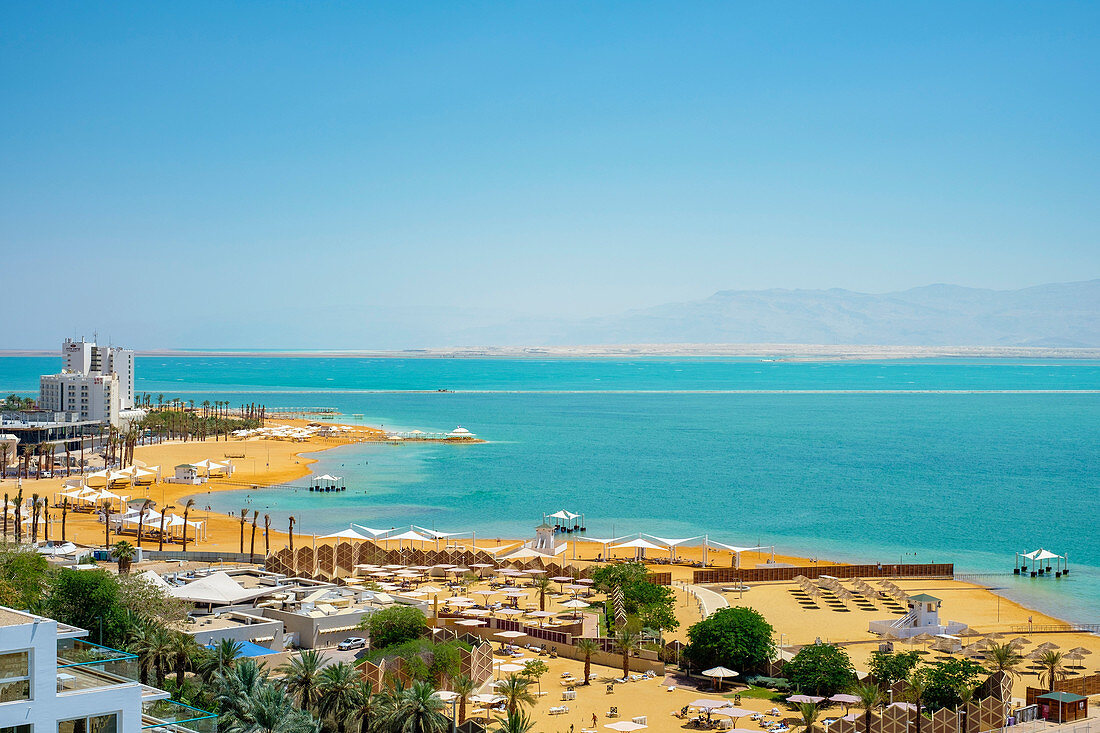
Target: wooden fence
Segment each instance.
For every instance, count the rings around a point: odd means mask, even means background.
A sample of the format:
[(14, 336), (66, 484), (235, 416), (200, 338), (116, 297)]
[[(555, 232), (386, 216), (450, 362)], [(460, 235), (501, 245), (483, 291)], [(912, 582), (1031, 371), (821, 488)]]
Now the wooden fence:
[(825, 575), (840, 578), (931, 577), (952, 577), (954, 573), (954, 564), (903, 564), (887, 565), (878, 564), (872, 565), (809, 566), (791, 567), (724, 568), (702, 569), (693, 571), (693, 584), (709, 584), (743, 582), (789, 581), (800, 575), (810, 579), (815, 579)]

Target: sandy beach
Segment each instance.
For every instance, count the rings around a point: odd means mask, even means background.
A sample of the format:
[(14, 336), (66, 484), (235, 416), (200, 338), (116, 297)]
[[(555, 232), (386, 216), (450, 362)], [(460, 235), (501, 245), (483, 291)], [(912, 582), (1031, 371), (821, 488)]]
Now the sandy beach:
[[(225, 441), (172, 442), (136, 448), (136, 459), (147, 466), (159, 465), (166, 476), (175, 465), (208, 459), (234, 462), (234, 475), (197, 486), (162, 482), (121, 492), (135, 499), (149, 498), (174, 513), (182, 513), (183, 501), (196, 500), (190, 517), (207, 521), (207, 539), (188, 543), (191, 550), (233, 552), (240, 550), (240, 519), (208, 510), (204, 497), (218, 491), (275, 485), (299, 480), (308, 475), (315, 460), (310, 454), (358, 441), (386, 441), (382, 430), (350, 425), (347, 430), (328, 437), (315, 436), (299, 441), (253, 438)], [(743, 605), (760, 610), (774, 627), (777, 640), (790, 651), (819, 639), (844, 645), (858, 671), (866, 669), (870, 654), (882, 640), (868, 631), (868, 621), (890, 617), (883, 607), (867, 611), (849, 603), (842, 613), (828, 607), (809, 609), (795, 601), (791, 591), (798, 586), (792, 582), (752, 583), (747, 591), (724, 591), (721, 585), (709, 585), (708, 608)], [(1063, 622), (998, 596), (989, 589), (969, 583), (937, 578), (897, 581), (907, 593), (928, 593), (943, 600), (941, 618), (959, 621), (983, 633), (1003, 635), (1004, 640), (1025, 635), (1035, 643), (1051, 640), (1064, 650), (1081, 646), (1095, 653), (1084, 661), (1089, 673), (1100, 663), (1100, 636), (1081, 633), (1020, 633), (1021, 627), (1059, 624)], [(672, 720), (668, 713), (701, 696), (701, 692), (670, 679), (645, 680), (616, 686), (614, 695), (606, 695), (603, 683), (578, 688), (576, 700), (568, 702), (570, 713), (550, 716), (549, 707), (559, 703), (558, 676), (579, 667), (576, 660), (556, 659), (542, 685), (547, 694), (533, 710), (536, 719), (560, 727), (589, 727), (593, 712), (605, 723), (608, 706), (616, 705), (627, 720), (632, 715), (662, 716), (661, 721)], [(693, 568), (685, 564), (650, 564), (654, 572), (671, 572), (681, 626), (665, 638), (687, 641), (687, 628), (703, 617), (696, 593), (708, 593), (691, 586)], [(82, 545), (103, 546), (104, 526), (96, 514), (68, 512), (65, 537)], [(579, 566), (590, 566), (604, 547), (593, 543), (571, 541), (563, 557)], [(763, 552), (744, 552), (741, 557), (742, 566), (750, 568), (769, 561), (797, 565), (812, 564), (807, 558)], [(61, 489), (64, 479), (23, 480), (24, 497), (35, 493), (51, 497)], [(286, 546), (286, 527), (273, 527), (265, 543), (274, 551)], [(719, 568), (732, 566), (731, 553), (711, 549), (707, 560)], [(51, 508), (50, 539), (60, 539), (60, 509)], [(1028, 683), (1036, 684), (1035, 670), (1027, 669), (1014, 685), (1017, 696)], [(742, 706), (762, 712), (773, 707), (771, 701), (743, 698)], [(702, 548), (686, 547), (678, 550), (682, 560), (701, 561)], [(477, 545), (485, 547), (529, 538), (478, 538)], [(260, 516), (256, 550), (261, 558), (265, 547)], [(596, 667), (601, 678), (619, 674), (609, 667)], [(303, 427), (305, 420), (279, 420), (281, 424)], [(297, 543), (314, 542), (312, 537), (295, 532)], [(8, 479), (2, 489), (14, 495), (15, 482)], [(155, 549), (159, 543), (147, 537), (142, 545)], [(738, 722), (738, 727), (759, 728), (746, 719)], [(179, 542), (165, 543), (165, 550), (180, 549)], [(924, 648), (897, 643), (900, 650)], [(245, 552), (251, 532), (245, 530)], [(817, 560), (818, 565), (840, 564)], [(136, 544), (132, 533), (124, 538)]]

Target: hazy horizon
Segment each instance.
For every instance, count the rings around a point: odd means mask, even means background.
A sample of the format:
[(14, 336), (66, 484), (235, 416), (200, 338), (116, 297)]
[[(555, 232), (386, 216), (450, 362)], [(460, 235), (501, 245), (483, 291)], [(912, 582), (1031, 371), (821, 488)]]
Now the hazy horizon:
[[(0, 86), (10, 112), (0, 119), (0, 259), (8, 313), (0, 348), (53, 348), (63, 336), (93, 334), (142, 348), (197, 346), (398, 348), (451, 345), (456, 337), (522, 336), (515, 324), (539, 324), (547, 339), (568, 337), (576, 321), (612, 318), (668, 304), (701, 302), (723, 291), (839, 288), (861, 293), (893, 293), (938, 282), (999, 291), (1100, 278), (1099, 128), (1100, 5), (1082, 3), (1007, 6), (990, 2), (910, 6), (695, 3), (324, 5), (243, 6), (201, 2), (182, 5), (9, 4), (1, 11)], [(846, 326), (826, 323), (818, 332), (844, 334)]]

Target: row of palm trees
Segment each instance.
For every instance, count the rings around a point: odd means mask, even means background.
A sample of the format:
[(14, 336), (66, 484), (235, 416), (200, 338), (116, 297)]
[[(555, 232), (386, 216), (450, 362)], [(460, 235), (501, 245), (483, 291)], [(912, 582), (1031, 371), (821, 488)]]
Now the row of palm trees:
[[(227, 733), (316, 733), (319, 729), (336, 733), (445, 733), (451, 729), (452, 720), (432, 683), (418, 680), (406, 685), (396, 681), (384, 689), (376, 689), (349, 661), (329, 665), (323, 653), (305, 649), (271, 673), (262, 662), (239, 658), (240, 644), (225, 639), (201, 654), (194, 670), (206, 687), (219, 690), (212, 703), (219, 712), (218, 728)], [(535, 704), (528, 679), (514, 674), (501, 682), (496, 692), (504, 697), (508, 715), (496, 728), (494, 733), (528, 733), (534, 726), (523, 708)], [(461, 676), (453, 680), (457, 711), (454, 722), (464, 722), (467, 703), (478, 687), (468, 678)], [(154, 637), (153, 642), (143, 642), (155, 658), (163, 659), (165, 668), (178, 658), (176, 648)], [(149, 662), (150, 669), (157, 670), (157, 661)]]

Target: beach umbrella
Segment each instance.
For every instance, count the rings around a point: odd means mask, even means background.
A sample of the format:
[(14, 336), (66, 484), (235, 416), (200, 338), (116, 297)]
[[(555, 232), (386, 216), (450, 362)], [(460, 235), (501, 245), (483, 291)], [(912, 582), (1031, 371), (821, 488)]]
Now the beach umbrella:
[(798, 695), (793, 695), (787, 698), (787, 702), (792, 702), (798, 704), (808, 703), (815, 704), (825, 701), (825, 697), (796, 694)]
[(525, 612), (520, 609), (503, 608), (495, 611), (495, 613), (504, 616), (508, 616), (521, 615)]
[(851, 694), (839, 693), (828, 698), (830, 701), (846, 705), (854, 704), (860, 702), (860, 697)]
[(1069, 653), (1078, 654), (1083, 656), (1085, 655), (1089, 655), (1093, 653), (1090, 649), (1082, 647), (1075, 647), (1069, 651)]
[(705, 676), (716, 679), (715, 686), (717, 690), (721, 686), (721, 682), (726, 678), (736, 677), (738, 673), (722, 666), (718, 666), (701, 672)]
[(464, 619), (454, 622), (458, 625), (473, 627), (482, 626), (486, 625), (487, 622), (481, 620), (475, 619)]
[(567, 576), (554, 576), (549, 579), (556, 582), (565, 583), (572, 582), (574, 578)]
[(513, 672), (518, 672), (524, 670), (525, 666), (509, 663), (504, 663), (498, 665), (497, 670), (500, 672), (510, 673)]
[(624, 720), (609, 724), (605, 724), (605, 727), (618, 731), (621, 733), (627, 733), (647, 728), (647, 725)]
[(714, 709), (726, 707), (729, 701), (702, 698), (704, 699), (698, 699), (688, 704), (691, 707), (703, 709)]
[(711, 711), (713, 714), (725, 716), (732, 718), (738, 718), (750, 715), (752, 715), (754, 711), (732, 706), (715, 709)]
[(1024, 637), (1018, 637), (1014, 639), (1007, 643), (1011, 646), (1016, 647), (1024, 646), (1032, 643), (1030, 640)]

